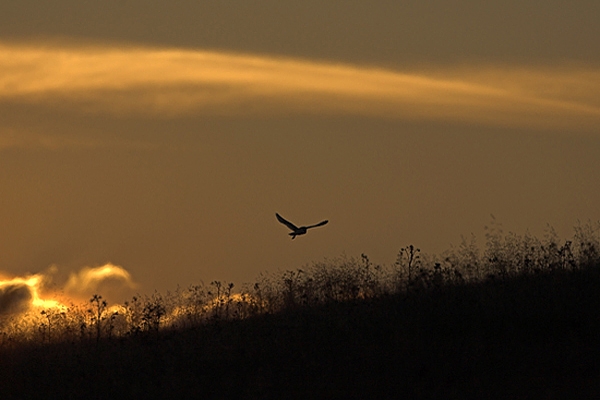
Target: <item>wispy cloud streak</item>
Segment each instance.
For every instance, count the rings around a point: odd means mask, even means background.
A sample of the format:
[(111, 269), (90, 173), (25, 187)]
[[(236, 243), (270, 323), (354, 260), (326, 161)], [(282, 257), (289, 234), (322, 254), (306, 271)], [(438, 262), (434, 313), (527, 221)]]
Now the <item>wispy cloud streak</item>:
[(55, 45), (13, 44), (0, 43), (0, 101), (34, 103), (89, 112), (151, 115), (158, 118), (203, 113), (226, 115), (252, 114), (267, 115), (298, 113), (323, 114), (354, 114), (408, 120), (437, 120), (489, 125), (543, 128), (569, 128), (575, 130), (588, 130), (600, 124), (600, 69), (592, 67), (557, 67), (481, 66), (458, 68), (431, 68), (425, 73), (405, 72), (363, 67), (267, 57), (194, 50)]

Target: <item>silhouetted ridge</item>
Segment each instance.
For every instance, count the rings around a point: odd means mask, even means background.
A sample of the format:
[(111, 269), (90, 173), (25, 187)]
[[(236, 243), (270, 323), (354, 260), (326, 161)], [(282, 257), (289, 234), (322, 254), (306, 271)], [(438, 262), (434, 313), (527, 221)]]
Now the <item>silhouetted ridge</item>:
[(233, 285), (214, 281), (209, 287), (193, 286), (165, 297), (158, 295), (135, 299), (126, 305), (127, 330), (120, 332), (115, 319), (102, 319), (100, 295), (89, 302), (98, 320), (78, 320), (80, 325), (59, 325), (60, 317), (45, 319), (56, 324), (51, 328), (44, 326), (20, 341), (3, 333), (0, 351), (0, 372), (3, 398), (201, 398), (288, 399), (408, 398), (412, 399), (551, 398), (588, 399), (600, 396), (600, 251), (596, 230), (579, 229), (574, 238), (561, 244), (550, 234), (543, 241), (527, 236), (489, 234), (484, 252), (468, 242), (438, 258), (424, 257), (414, 245), (402, 249), (393, 267), (374, 265), (367, 256), (331, 260), (293, 271), (262, 275), (251, 289), (233, 294)]

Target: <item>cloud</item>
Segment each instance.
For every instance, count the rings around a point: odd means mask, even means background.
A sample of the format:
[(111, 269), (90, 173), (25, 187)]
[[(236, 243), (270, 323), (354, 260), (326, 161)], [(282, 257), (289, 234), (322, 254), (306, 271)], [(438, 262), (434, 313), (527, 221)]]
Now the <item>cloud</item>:
[(69, 296), (86, 299), (95, 294), (100, 294), (106, 298), (113, 299), (124, 294), (129, 294), (129, 291), (137, 287), (128, 271), (119, 266), (109, 263), (98, 267), (85, 267), (77, 272), (71, 273), (64, 287), (65, 294)]
[(317, 115), (342, 115), (353, 114), (407, 120), (432, 120), (498, 126), (592, 130), (600, 124), (600, 69), (592, 66), (528, 67), (507, 65), (501, 66), (431, 67), (419, 71), (397, 71), (386, 69), (210, 51), (131, 47), (52, 44), (14, 44), (0, 43), (0, 102), (15, 102), (68, 108), (82, 112), (105, 113), (116, 115), (143, 115), (161, 118), (200, 114), (223, 115), (285, 115), (291, 113), (305, 113)]
[(14, 284), (8, 284), (0, 285), (0, 315), (19, 313), (27, 310), (31, 303), (33, 297), (31, 287), (22, 283), (16, 283)]
[(131, 290), (137, 287), (128, 271), (119, 266), (109, 263), (98, 267), (85, 267), (78, 271), (71, 273), (68, 279), (62, 288), (54, 289), (55, 292), (63, 292), (63, 302), (52, 298), (56, 296), (48, 292), (47, 288), (51, 280), (51, 275), (55, 273), (57, 268), (53, 266), (44, 273), (24, 276), (9, 277), (0, 274), (0, 317), (5, 316), (18, 315), (34, 309), (48, 309), (53, 308), (66, 309), (64, 302), (68, 300), (76, 305), (79, 301), (86, 301), (94, 294), (99, 294), (112, 303), (130, 294)]
[(4, 315), (19, 314), (28, 311), (33, 307), (48, 308), (65, 307), (60, 301), (49, 299), (43, 299), (40, 294), (44, 282), (47, 277), (41, 274), (36, 274), (23, 277), (8, 278), (0, 276), (0, 316)]

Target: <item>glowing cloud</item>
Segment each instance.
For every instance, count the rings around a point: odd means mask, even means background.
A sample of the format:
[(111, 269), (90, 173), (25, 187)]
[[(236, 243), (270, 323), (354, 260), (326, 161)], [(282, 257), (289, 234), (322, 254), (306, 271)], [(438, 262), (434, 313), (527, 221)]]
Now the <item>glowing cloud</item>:
[(124, 114), (138, 113), (160, 117), (204, 113), (227, 115), (251, 114), (266, 115), (297, 113), (326, 114), (355, 114), (397, 119), (436, 120), (492, 125), (543, 128), (568, 128), (572, 130), (590, 130), (600, 125), (600, 69), (592, 67), (561, 67), (551, 68), (504, 66), (480, 66), (465, 68), (430, 68), (427, 73), (403, 72), (382, 69), (275, 58), (192, 50), (88, 46), (0, 44), (0, 101), (40, 104), (89, 112)]
[[(70, 275), (62, 290), (56, 289), (49, 292), (48, 287), (52, 280), (52, 274), (57, 273), (57, 266), (52, 266), (43, 273), (18, 277), (10, 277), (0, 274), (0, 332), (9, 335), (4, 337), (15, 337), (37, 333), (39, 328), (43, 328), (46, 339), (50, 337), (52, 326), (55, 331), (58, 325), (72, 323), (76, 315), (85, 318), (89, 317), (89, 312), (82, 314), (78, 313), (90, 306), (90, 295), (99, 294), (103, 302), (107, 300), (103, 307), (102, 318), (112, 318), (113, 323), (119, 316), (121, 325), (125, 324), (124, 317), (128, 312), (126, 308), (116, 302), (122, 297), (131, 294), (127, 291), (136, 287), (129, 273), (121, 267), (109, 263), (103, 266), (94, 268), (86, 267)], [(67, 322), (67, 314), (71, 315), (71, 319)], [(56, 292), (62, 292), (58, 297)], [(60, 301), (52, 298), (60, 298)], [(0, 337), (0, 347), (2, 341)]]
[(100, 292), (105, 297), (105, 291), (109, 295), (133, 289), (137, 286), (133, 281), (130, 274), (122, 267), (108, 263), (99, 267), (85, 267), (76, 273), (71, 273), (64, 287), (65, 293), (70, 296), (84, 298)]
[(40, 292), (44, 277), (40, 274), (24, 277), (17, 277), (10, 279), (4, 279), (0, 280), (0, 315), (17, 314), (28, 311), (33, 307), (37, 307), (42, 309), (55, 308), (66, 308), (63, 304), (56, 300), (44, 299), (40, 297)]

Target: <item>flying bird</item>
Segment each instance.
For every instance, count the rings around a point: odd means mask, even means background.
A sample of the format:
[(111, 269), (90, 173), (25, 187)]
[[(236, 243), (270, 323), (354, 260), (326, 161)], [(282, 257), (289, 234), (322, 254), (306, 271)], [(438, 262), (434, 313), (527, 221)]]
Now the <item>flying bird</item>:
[(306, 234), (308, 229), (322, 226), (328, 223), (328, 220), (325, 220), (313, 225), (308, 226), (304, 226), (298, 227), (292, 223), (286, 220), (277, 213), (276, 214), (277, 220), (293, 231), (288, 235), (292, 236), (292, 240), (298, 235), (302, 235)]

